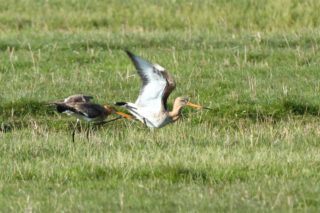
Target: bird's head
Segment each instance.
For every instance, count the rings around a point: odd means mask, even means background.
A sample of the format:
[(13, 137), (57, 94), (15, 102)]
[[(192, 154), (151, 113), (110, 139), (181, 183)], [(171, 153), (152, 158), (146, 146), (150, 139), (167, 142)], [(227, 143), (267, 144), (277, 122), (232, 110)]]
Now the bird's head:
[(203, 106), (190, 102), (188, 97), (179, 97), (175, 100), (174, 104), (176, 107), (180, 107), (189, 106), (196, 109), (202, 109), (203, 107)]

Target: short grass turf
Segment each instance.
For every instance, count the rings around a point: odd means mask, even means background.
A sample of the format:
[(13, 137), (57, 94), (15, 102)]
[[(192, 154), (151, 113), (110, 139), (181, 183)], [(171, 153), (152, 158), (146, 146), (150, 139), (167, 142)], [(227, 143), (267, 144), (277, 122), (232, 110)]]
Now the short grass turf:
[[(319, 125), (320, 101), (319, 94), (320, 86), (319, 57), (320, 34), (319, 1), (282, 0), (278, 1), (229, 0), (173, 1), (69, 1), (1, 1), (0, 19), (0, 212), (266, 212), (319, 212), (320, 206), (320, 129)], [(212, 111), (184, 109), (182, 120), (158, 130), (150, 131), (138, 122), (122, 120), (99, 127), (90, 127), (89, 142), (81, 129), (77, 132), (75, 144), (71, 142), (71, 132), (75, 120), (55, 112), (48, 102), (78, 93), (93, 95), (97, 103), (113, 103), (117, 101), (134, 101), (139, 93), (140, 81), (133, 66), (123, 50), (126, 49), (165, 67), (176, 77), (177, 88), (169, 99), (170, 106), (176, 96), (189, 96), (191, 101), (210, 107)], [(82, 130), (87, 126), (82, 123)]]

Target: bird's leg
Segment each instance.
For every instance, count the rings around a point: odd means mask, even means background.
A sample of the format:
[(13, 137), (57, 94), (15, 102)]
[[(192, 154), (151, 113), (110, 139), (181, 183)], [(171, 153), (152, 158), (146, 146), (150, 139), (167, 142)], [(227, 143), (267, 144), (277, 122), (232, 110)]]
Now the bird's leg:
[(75, 135), (75, 128), (72, 132), (72, 143), (76, 142), (75, 141), (74, 139)]
[(76, 141), (74, 140), (76, 129), (78, 125), (78, 124), (80, 121), (81, 120), (77, 119), (76, 124), (74, 126), (72, 134), (72, 142)]
[(118, 116), (120, 117), (116, 117), (116, 118), (105, 121), (99, 122), (100, 123), (96, 123), (93, 125), (99, 126), (107, 124), (107, 123), (115, 121), (122, 118), (122, 116)]
[(80, 123), (80, 118), (79, 120), (80, 128), (80, 132), (84, 131), (83, 130), (83, 128), (85, 128), (85, 125), (84, 127), (82, 126), (87, 124), (85, 123), (87, 122), (84, 122)]
[(143, 116), (143, 123), (147, 126), (146, 120)]
[(89, 125), (86, 130), (86, 137), (89, 143), (89, 137), (90, 127), (92, 126)]

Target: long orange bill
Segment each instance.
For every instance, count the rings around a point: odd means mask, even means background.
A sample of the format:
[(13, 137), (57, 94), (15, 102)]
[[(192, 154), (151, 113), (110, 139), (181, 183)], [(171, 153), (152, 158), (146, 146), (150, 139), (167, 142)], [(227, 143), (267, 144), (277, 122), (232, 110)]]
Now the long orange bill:
[(116, 111), (115, 114), (119, 115), (127, 119), (132, 120), (134, 119), (133, 116), (130, 115), (122, 112)]
[(206, 107), (196, 104), (190, 102), (189, 101), (186, 105), (196, 109), (206, 109), (211, 110), (211, 108)]

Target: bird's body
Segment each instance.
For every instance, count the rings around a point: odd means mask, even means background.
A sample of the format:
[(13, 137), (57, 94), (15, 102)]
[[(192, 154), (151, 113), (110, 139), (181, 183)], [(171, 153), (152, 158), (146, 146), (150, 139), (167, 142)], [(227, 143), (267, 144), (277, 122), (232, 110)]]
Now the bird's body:
[[(107, 105), (101, 106), (103, 105), (96, 104), (91, 102), (92, 96), (78, 95), (73, 95), (68, 97), (61, 101), (52, 102), (51, 104), (55, 105), (58, 112), (61, 113), (65, 113), (69, 115), (77, 117), (77, 121), (74, 127), (72, 134), (72, 141), (74, 141), (75, 132), (77, 125), (80, 121), (80, 119), (97, 124), (102, 124), (110, 122), (124, 117), (128, 119), (132, 119), (131, 116), (121, 112), (116, 111), (113, 107)], [(121, 116), (120, 117), (107, 121), (105, 121), (108, 116), (113, 113)], [(87, 138), (89, 132), (87, 130)]]
[[(140, 121), (147, 125), (148, 127), (153, 128), (160, 128), (173, 121), (173, 119), (169, 116), (167, 111), (163, 110), (156, 110), (155, 108), (147, 106), (141, 106), (134, 103), (124, 103), (122, 106), (128, 109), (129, 112), (136, 118)], [(122, 105), (119, 102), (118, 103), (118, 105)]]
[(107, 117), (109, 115), (113, 112), (112, 109), (105, 106), (103, 106), (89, 102), (71, 102), (63, 103), (65, 102), (61, 103), (56, 103), (57, 111), (61, 113), (65, 113), (69, 115), (73, 115), (78, 118), (82, 119), (89, 122), (100, 122), (104, 121)]
[(104, 121), (107, 117), (109, 115), (113, 113), (117, 114), (123, 117), (129, 118), (132, 117), (124, 113), (116, 111), (113, 107), (107, 105), (101, 106), (103, 105), (96, 104), (91, 102), (92, 96), (80, 95), (73, 95), (64, 99), (64, 101), (60, 101), (52, 102), (51, 104), (55, 105), (59, 113), (65, 113), (69, 115), (71, 115), (89, 122), (100, 122)]
[(129, 56), (136, 68), (141, 79), (143, 84), (138, 97), (135, 103), (125, 102), (118, 102), (115, 104), (125, 107), (133, 115), (139, 120), (151, 128), (159, 128), (164, 126), (179, 119), (181, 112), (182, 107), (188, 105), (197, 108), (202, 108), (201, 106), (194, 104), (190, 103), (187, 98), (179, 97), (175, 100), (172, 111), (168, 111), (167, 106), (167, 101), (168, 97), (175, 88), (176, 84), (174, 78), (164, 68), (157, 64), (153, 64), (127, 51), (128, 56)]

